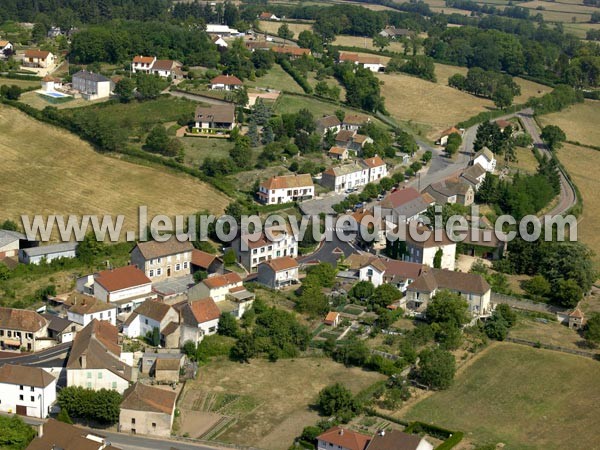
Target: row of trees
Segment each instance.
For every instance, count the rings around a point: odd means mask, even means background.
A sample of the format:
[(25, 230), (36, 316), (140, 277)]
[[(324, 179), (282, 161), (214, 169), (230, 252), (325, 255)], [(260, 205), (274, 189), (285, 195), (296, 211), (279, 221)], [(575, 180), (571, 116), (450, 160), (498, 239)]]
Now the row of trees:
[(497, 107), (501, 108), (505, 108), (511, 105), (515, 96), (520, 95), (521, 91), (519, 86), (510, 75), (504, 74), (475, 67), (468, 70), (467, 76), (458, 73), (451, 76), (448, 80), (449, 86), (465, 91), (477, 96), (492, 99)]
[(105, 424), (113, 424), (119, 421), (120, 405), (122, 398), (120, 394), (113, 390), (102, 389), (98, 390), (88, 389), (77, 386), (64, 387), (59, 391), (57, 399), (59, 405), (68, 415), (63, 417), (74, 417), (87, 420), (96, 421)]

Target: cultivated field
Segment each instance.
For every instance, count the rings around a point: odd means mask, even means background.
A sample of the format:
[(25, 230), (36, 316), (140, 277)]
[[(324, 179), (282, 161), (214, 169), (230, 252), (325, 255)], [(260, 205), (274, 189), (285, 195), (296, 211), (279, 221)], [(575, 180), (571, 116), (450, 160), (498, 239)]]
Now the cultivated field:
[(0, 186), (0, 201), (2, 218), (17, 219), (22, 214), (124, 214), (130, 227), (136, 223), (138, 205), (148, 205), (149, 214), (165, 214), (190, 213), (205, 209), (218, 213), (228, 204), (228, 198), (208, 185), (185, 175), (172, 173), (166, 170), (142, 166), (98, 154), (85, 142), (68, 132), (36, 121), (15, 109), (0, 106), (0, 157), (3, 162), (3, 174)]
[(559, 126), (565, 133), (568, 140), (579, 142), (586, 145), (599, 145), (600, 141), (600, 101), (588, 100), (586, 99), (584, 103), (576, 104), (565, 110), (559, 112), (541, 116), (540, 120), (543, 125), (553, 124)]
[[(379, 50), (379, 48), (373, 46), (373, 39), (370, 37), (364, 37), (344, 35), (336, 35), (334, 42), (335, 45), (344, 46), (349, 46), (368, 49), (375, 50)], [(391, 41), (389, 46), (384, 49), (400, 53), (404, 53), (404, 46), (401, 42), (397, 41)]]
[(600, 417), (597, 413), (597, 405), (600, 400), (600, 365), (591, 359), (513, 344), (501, 343), (490, 348), (457, 376), (454, 384), (449, 390), (436, 393), (413, 406), (407, 414), (407, 419), (417, 419), (454, 429), (462, 430), (473, 442), (494, 444), (503, 443), (506, 450), (585, 448), (594, 448), (599, 441)]
[[(550, 21), (571, 22), (573, 17), (576, 17), (577, 22), (589, 22), (591, 13), (597, 10), (593, 7), (583, 5), (581, 1), (575, 2), (564, 1), (558, 2), (554, 2), (535, 0), (534, 1), (519, 3), (519, 6), (531, 9), (531, 15), (542, 14), (545, 20)], [(544, 8), (543, 10), (538, 10), (539, 7)]]
[(411, 76), (400, 74), (378, 74), (378, 78), (385, 83), (381, 88), (383, 96), (387, 99), (386, 108), (396, 120), (413, 122), (427, 127), (427, 137), (434, 140), (439, 132), (452, 126), (461, 121), (488, 109), (494, 108), (493, 103), (489, 100), (478, 98), (440, 83), (433, 83)]
[(382, 375), (356, 368), (347, 368), (326, 358), (299, 358), (291, 360), (283, 360), (273, 363), (263, 360), (254, 360), (249, 364), (242, 364), (225, 360), (217, 360), (200, 369), (197, 381), (189, 382), (186, 391), (194, 389), (228, 395), (241, 396), (247, 406), (236, 423), (217, 439), (222, 441), (260, 448), (277, 450), (289, 447), (305, 426), (316, 423), (319, 419), (318, 413), (312, 408), (320, 390), (331, 383), (340, 382), (356, 393), (377, 381), (385, 379)]
[[(259, 21), (259, 25), (261, 30), (268, 33), (268, 34), (277, 35), (278, 29), (286, 22), (268, 21)], [(294, 34), (293, 38), (297, 39), (299, 34), (305, 30), (312, 31), (312, 24), (308, 23), (304, 24), (296, 23), (287, 23), (289, 28)]]
[(296, 93), (304, 93), (302, 89), (289, 74), (282, 69), (278, 64), (274, 64), (272, 68), (263, 77), (258, 77), (253, 81), (248, 80), (246, 83), (249, 87), (255, 87), (273, 89), (283, 91), (283, 90)]
[(583, 198), (583, 215), (579, 218), (578, 229), (578, 239), (588, 245), (596, 252), (595, 260), (597, 267), (600, 267), (600, 224), (598, 221), (598, 213), (600, 210), (600, 197), (597, 192), (600, 192), (600, 180), (595, 172), (594, 167), (600, 167), (600, 151), (568, 144), (565, 144), (558, 152), (559, 159), (565, 167), (579, 190)]

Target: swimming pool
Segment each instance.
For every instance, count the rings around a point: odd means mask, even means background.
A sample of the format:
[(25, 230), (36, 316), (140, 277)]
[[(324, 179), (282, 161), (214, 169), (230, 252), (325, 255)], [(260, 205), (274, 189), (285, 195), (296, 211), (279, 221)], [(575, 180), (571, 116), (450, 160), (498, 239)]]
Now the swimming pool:
[(54, 98), (65, 98), (72, 97), (69, 95), (54, 91), (42, 91), (40, 92), (43, 96), (44, 95)]

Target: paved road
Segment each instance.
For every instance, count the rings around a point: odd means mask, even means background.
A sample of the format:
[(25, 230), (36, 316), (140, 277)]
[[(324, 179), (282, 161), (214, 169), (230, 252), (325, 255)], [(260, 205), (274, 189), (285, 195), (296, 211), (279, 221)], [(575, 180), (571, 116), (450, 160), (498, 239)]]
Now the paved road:
[[(210, 450), (230, 448), (210, 445), (206, 444), (198, 444), (168, 439), (160, 439), (137, 435), (134, 435), (84, 427), (79, 427), (85, 430), (105, 438), (113, 444), (123, 450)], [(26, 417), (22, 416), (23, 421), (29, 425), (36, 426), (45, 423), (45, 420), (31, 417)], [(9, 416), (7, 413), (0, 413), (0, 415)]]
[[(561, 189), (559, 201), (553, 209), (546, 213), (550, 217), (562, 214), (566, 212), (577, 203), (577, 198), (575, 190), (573, 186), (566, 177), (562, 169), (560, 172), (560, 179)], [(544, 154), (550, 157), (552, 156), (550, 151), (541, 138), (539, 130), (533, 116), (533, 109), (527, 109), (519, 112), (518, 116), (521, 120), (526, 130), (531, 136), (536, 147)]]
[(360, 250), (351, 242), (344, 242), (339, 239), (336, 232), (332, 231), (331, 233), (332, 239), (328, 240), (326, 234), (317, 250), (309, 255), (299, 258), (298, 260), (300, 264), (305, 264), (325, 262), (335, 266), (338, 260), (344, 253), (344, 257), (347, 257), (351, 254)]
[(15, 354), (15, 356), (0, 358), (0, 364), (14, 364), (38, 367), (59, 367), (63, 366), (67, 355), (71, 348), (72, 342), (60, 344), (49, 349), (35, 353), (19, 354)]

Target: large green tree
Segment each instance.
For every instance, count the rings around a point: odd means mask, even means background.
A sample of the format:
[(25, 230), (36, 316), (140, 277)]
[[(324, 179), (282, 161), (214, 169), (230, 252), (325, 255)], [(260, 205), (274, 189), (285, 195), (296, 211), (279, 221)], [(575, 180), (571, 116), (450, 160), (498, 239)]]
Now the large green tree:
[(420, 381), (431, 388), (437, 390), (447, 389), (452, 383), (456, 370), (456, 362), (454, 356), (449, 352), (438, 348), (428, 349), (422, 351), (419, 355), (419, 360), (417, 372)]
[(428, 304), (426, 312), (426, 318), (429, 323), (448, 323), (456, 327), (460, 327), (468, 322), (469, 318), (467, 310), (468, 304), (459, 294), (446, 290), (439, 290)]

